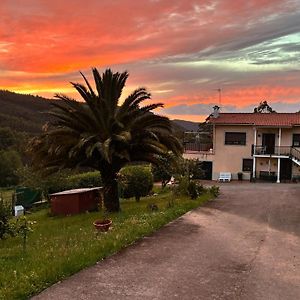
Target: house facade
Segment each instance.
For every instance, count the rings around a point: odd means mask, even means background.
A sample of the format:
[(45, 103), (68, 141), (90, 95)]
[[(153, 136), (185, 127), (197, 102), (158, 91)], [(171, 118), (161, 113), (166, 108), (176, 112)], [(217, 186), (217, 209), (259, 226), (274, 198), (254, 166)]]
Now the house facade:
[(207, 179), (218, 180), (220, 173), (225, 172), (230, 172), (233, 179), (238, 179), (238, 173), (243, 173), (243, 179), (270, 179), (277, 182), (300, 179), (300, 113), (220, 113), (217, 106), (214, 112), (208, 119), (207, 122), (213, 125), (213, 135), (211, 145), (202, 145), (197, 140), (197, 132), (193, 141), (185, 144), (185, 148), (184, 157), (188, 159), (198, 159), (203, 162), (203, 165), (207, 173)]

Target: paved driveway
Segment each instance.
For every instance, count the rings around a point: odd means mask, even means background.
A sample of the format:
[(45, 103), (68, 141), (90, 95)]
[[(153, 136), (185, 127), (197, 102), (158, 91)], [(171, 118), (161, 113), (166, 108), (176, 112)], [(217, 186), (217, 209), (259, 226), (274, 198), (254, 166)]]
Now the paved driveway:
[(146, 238), (106, 260), (97, 264), (46, 290), (34, 299), (202, 299), (268, 299), (272, 300), (300, 299), (300, 184), (238, 184), (230, 183), (221, 185), (221, 196), (216, 200), (203, 207), (185, 215), (162, 229), (150, 237)]

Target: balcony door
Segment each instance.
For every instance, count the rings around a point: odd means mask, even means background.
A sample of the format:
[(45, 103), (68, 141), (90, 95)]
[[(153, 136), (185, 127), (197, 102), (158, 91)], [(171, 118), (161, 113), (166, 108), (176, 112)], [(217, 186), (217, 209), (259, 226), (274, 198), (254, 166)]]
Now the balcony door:
[(262, 146), (265, 147), (265, 154), (274, 154), (275, 148), (275, 134), (271, 133), (264, 133), (262, 136)]

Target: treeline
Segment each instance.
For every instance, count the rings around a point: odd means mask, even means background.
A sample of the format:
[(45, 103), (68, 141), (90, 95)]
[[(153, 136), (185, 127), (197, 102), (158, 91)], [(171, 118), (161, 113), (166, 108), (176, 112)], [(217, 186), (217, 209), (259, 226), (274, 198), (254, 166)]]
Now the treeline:
[(28, 138), (28, 135), (25, 133), (17, 132), (8, 127), (0, 127), (0, 186), (10, 186), (14, 185), (18, 183), (18, 177), (15, 171), (23, 166), (26, 162), (26, 149), (25, 149)]
[(18, 94), (13, 92), (0, 90), (0, 187), (4, 187), (17, 185), (19, 182), (18, 170), (29, 163), (29, 158), (26, 150), (29, 139), (42, 132), (42, 126), (51, 119), (47, 113), (51, 108), (51, 102), (56, 100), (50, 100), (40, 97), (29, 95)]
[(41, 98), (28, 95), (22, 95), (7, 91), (0, 91), (0, 186), (13, 186), (18, 183), (19, 179), (16, 171), (21, 168), (27, 163), (28, 159), (26, 153), (26, 145), (32, 136), (41, 132), (42, 125), (48, 117), (43, 113), (50, 108), (50, 104)]

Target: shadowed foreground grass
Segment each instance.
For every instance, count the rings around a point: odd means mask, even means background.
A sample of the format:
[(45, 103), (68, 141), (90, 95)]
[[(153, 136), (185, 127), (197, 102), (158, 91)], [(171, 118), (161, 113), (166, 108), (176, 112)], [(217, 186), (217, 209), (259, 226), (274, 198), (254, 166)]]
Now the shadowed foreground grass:
[[(39, 292), (54, 283), (86, 267), (94, 264), (98, 261), (116, 252), (144, 236), (150, 234), (167, 223), (214, 197), (208, 193), (203, 195), (196, 200), (191, 200), (187, 197), (175, 197), (169, 190), (154, 196), (142, 198), (141, 202), (137, 203), (133, 200), (125, 200), (121, 202), (122, 212), (108, 216), (113, 220), (113, 228), (107, 233), (96, 234), (95, 230), (92, 225), (93, 221), (102, 217), (101, 212), (88, 213), (69, 217), (50, 217), (47, 209), (31, 214), (28, 218), (37, 222), (34, 226), (34, 231), (29, 235), (26, 254), (22, 253), (22, 243), (20, 237), (10, 238), (0, 242), (0, 299), (25, 299)], [(151, 212), (148, 207), (149, 203), (154, 203), (158, 206), (159, 210), (155, 212)], [(175, 201), (173, 206), (167, 205), (171, 200)]]

